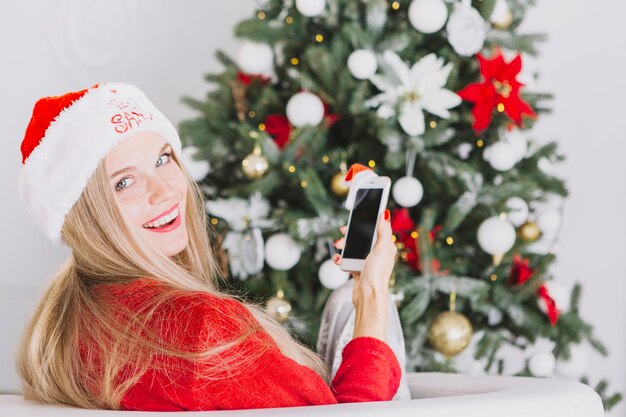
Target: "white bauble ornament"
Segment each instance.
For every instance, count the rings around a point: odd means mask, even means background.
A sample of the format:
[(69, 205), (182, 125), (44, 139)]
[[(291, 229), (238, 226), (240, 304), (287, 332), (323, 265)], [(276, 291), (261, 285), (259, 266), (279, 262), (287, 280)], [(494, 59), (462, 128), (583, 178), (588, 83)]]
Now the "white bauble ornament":
[(363, 79), (368, 79), (375, 74), (378, 66), (375, 54), (368, 50), (364, 49), (360, 49), (352, 52), (349, 56), (347, 61), (347, 65), (350, 72), (355, 78), (365, 80)]
[(318, 16), (323, 13), (324, 9), (326, 5), (326, 0), (296, 0), (295, 5), (297, 10), (303, 15), (309, 17), (313, 17)]
[(408, 9), (408, 17), (411, 24), (414, 28), (420, 32), (428, 34), (436, 32), (444, 26), (448, 16), (448, 11), (445, 3), (441, 0), (413, 0)]
[(297, 93), (289, 99), (286, 108), (287, 117), (290, 123), (296, 127), (302, 127), (306, 125), (318, 125), (322, 120), (324, 116), (324, 106), (322, 100), (316, 95), (307, 91), (303, 92)]
[(528, 205), (525, 200), (519, 197), (510, 197), (506, 202), (506, 207), (510, 210), (507, 214), (507, 218), (514, 226), (518, 227), (525, 223), (528, 218), (529, 213), (529, 209)]
[(237, 52), (236, 60), (238, 65), (243, 72), (249, 74), (262, 74), (267, 75), (271, 72), (273, 61), (273, 53), (272, 49), (269, 45), (250, 41), (242, 41)]
[(552, 163), (549, 159), (545, 157), (541, 157), (537, 162), (537, 164), (538, 168), (546, 174), (549, 175), (554, 175), (555, 170)]
[(547, 350), (543, 350), (536, 353), (529, 359), (528, 366), (530, 371), (534, 376), (539, 377), (546, 377), (550, 376), (554, 372), (555, 366), (556, 361), (554, 356), (551, 352)]
[(556, 373), (564, 377), (572, 379), (579, 379), (586, 370), (587, 362), (587, 356), (585, 351), (581, 345), (571, 345), (570, 350), (571, 355), (569, 360), (561, 359), (557, 360), (556, 367)]
[(561, 222), (561, 215), (558, 209), (550, 209), (545, 211), (540, 214), (537, 220), (537, 224), (540, 230), (545, 234), (551, 235), (557, 232), (560, 226)]
[(392, 189), (392, 194), (395, 201), (400, 205), (404, 207), (412, 207), (418, 204), (421, 200), (423, 196), (423, 187), (420, 181), (413, 177), (405, 176), (396, 181)]
[(350, 276), (348, 272), (342, 270), (339, 266), (334, 263), (332, 259), (328, 259), (322, 263), (319, 269), (318, 274), (319, 279), (323, 286), (330, 289), (336, 289), (349, 280)]
[(457, 153), (461, 159), (466, 160), (473, 149), (472, 145), (468, 143), (462, 143), (456, 149)]
[(478, 229), (477, 236), (478, 243), (484, 251), (492, 255), (501, 255), (509, 251), (512, 247), (515, 241), (515, 229), (511, 223), (506, 219), (502, 219), (498, 216), (494, 216), (483, 221)]
[[(569, 303), (570, 299), (568, 291), (559, 283), (554, 281), (546, 281), (543, 285), (546, 287), (548, 295), (554, 300), (557, 309), (563, 312), (567, 311), (569, 308)], [(545, 301), (540, 296), (537, 300), (537, 305), (540, 310), (545, 314), (547, 314), (547, 307)]]
[(494, 307), (488, 310), (488, 323), (491, 327), (492, 326), (499, 324), (502, 320), (503, 316), (503, 314), (500, 309)]
[(518, 160), (514, 149), (507, 143), (502, 141), (494, 144), (485, 150), (484, 157), (494, 169), (502, 172), (510, 170)]
[(448, 21), (446, 28), (449, 42), (455, 51), (462, 56), (472, 56), (481, 50), (485, 42), (488, 27), (478, 11), (474, 8), (468, 5), (456, 3), (453, 12)]
[(297, 244), (288, 234), (283, 233), (279, 233), (271, 236), (265, 243), (265, 252), (267, 264), (274, 269), (279, 270), (289, 270), (298, 263), (301, 253), (300, 248)]
[(527, 137), (523, 134), (521, 129), (514, 128), (510, 131), (504, 128), (501, 135), (504, 139), (506, 143), (510, 145), (513, 151), (518, 162), (523, 159), (526, 155), (527, 150), (528, 146), (528, 141)]
[(204, 160), (195, 160), (194, 157), (197, 154), (198, 150), (195, 146), (187, 146), (181, 149), (181, 161), (190, 174), (193, 180), (197, 182), (205, 178), (210, 171), (210, 165), (208, 161)]

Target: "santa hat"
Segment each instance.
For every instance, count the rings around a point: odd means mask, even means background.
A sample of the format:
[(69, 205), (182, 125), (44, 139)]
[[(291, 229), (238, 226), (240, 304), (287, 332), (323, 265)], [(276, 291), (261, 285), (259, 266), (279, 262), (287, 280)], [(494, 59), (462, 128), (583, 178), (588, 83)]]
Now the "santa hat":
[(114, 146), (125, 138), (141, 132), (150, 131), (159, 134), (173, 147), (178, 156), (181, 152), (181, 143), (177, 131), (167, 118), (153, 105), (141, 90), (132, 84), (111, 82), (94, 85), (90, 88), (61, 95), (41, 98), (35, 104), (31, 118), (21, 145), (22, 165), (18, 180), (18, 190), (20, 198), (36, 224), (52, 242), (60, 246), (67, 246), (61, 235), (61, 230), (65, 217), (82, 193), (88, 181), (100, 163)]
[(344, 178), (344, 182), (350, 182), (349, 191), (344, 206), (350, 211), (353, 207), (355, 202), (357, 191), (366, 181), (378, 175), (370, 168), (358, 163), (353, 163)]

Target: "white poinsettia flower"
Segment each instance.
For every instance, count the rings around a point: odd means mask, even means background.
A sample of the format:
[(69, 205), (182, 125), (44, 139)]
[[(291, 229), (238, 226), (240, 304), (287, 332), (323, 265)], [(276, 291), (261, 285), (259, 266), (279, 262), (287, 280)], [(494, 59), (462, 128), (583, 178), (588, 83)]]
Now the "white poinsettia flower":
[(383, 57), (391, 73), (383, 75), (377, 74), (373, 75), (369, 80), (382, 92), (364, 102), (367, 107), (378, 107), (377, 113), (380, 118), (388, 118), (396, 115), (396, 107), (398, 107), (398, 121), (403, 130), (408, 134), (412, 136), (423, 134), (425, 130), (424, 110), (443, 118), (450, 118), (449, 109), (460, 104), (462, 100), (457, 94), (444, 88), (452, 67), (451, 62), (444, 66), (444, 61), (433, 53), (427, 55), (410, 67), (394, 52), (388, 50), (384, 52)]
[(208, 200), (205, 204), (207, 211), (214, 216), (220, 217), (226, 221), (230, 229), (225, 236), (221, 247), (228, 252), (229, 264), (232, 275), (242, 280), (261, 271), (264, 265), (265, 253), (264, 242), (261, 229), (274, 226), (277, 221), (267, 218), (271, 208), (269, 202), (257, 191), (251, 195), (248, 200), (236, 197), (225, 199)]
[(224, 219), (232, 230), (240, 232), (251, 227), (259, 227), (263, 228), (272, 226), (275, 222), (267, 218), (270, 211), (270, 205), (268, 201), (264, 199), (260, 192), (257, 191), (250, 196), (249, 200), (236, 197), (225, 199), (219, 199), (206, 201), (205, 206), (208, 212), (214, 216)]

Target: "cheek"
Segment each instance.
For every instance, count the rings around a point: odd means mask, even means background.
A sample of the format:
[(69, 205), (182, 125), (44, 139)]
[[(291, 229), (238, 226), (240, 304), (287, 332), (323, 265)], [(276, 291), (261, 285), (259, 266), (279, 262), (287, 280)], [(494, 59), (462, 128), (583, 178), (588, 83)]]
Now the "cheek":
[(130, 187), (134, 190), (129, 189), (124, 192), (116, 192), (119, 207), (123, 217), (132, 224), (144, 223), (145, 198), (141, 198), (142, 195), (145, 196), (145, 192), (138, 192), (137, 187)]

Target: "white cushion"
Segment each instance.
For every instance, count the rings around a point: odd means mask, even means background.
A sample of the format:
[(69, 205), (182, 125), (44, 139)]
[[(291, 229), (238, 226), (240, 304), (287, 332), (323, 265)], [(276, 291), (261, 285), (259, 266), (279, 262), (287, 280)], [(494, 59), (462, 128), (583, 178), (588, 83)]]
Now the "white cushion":
[[(530, 417), (602, 417), (604, 413), (600, 397), (589, 387), (580, 383), (553, 379), (501, 376), (482, 376), (439, 373), (409, 373), (408, 377), (412, 400), (408, 400), (299, 407), (245, 410), (194, 412), (194, 416), (212, 416), (219, 415), (259, 417), (303, 416), (336, 416), (357, 415), (361, 417), (400, 416), (421, 417), (504, 417), (509, 416)], [(70, 407), (45, 405), (25, 400), (19, 395), (0, 395), (0, 416), (35, 417), (111, 416), (120, 417), (149, 415), (154, 416), (180, 416), (180, 412), (127, 412), (100, 410), (87, 410)]]

